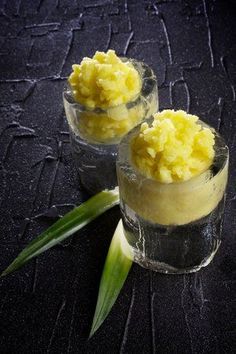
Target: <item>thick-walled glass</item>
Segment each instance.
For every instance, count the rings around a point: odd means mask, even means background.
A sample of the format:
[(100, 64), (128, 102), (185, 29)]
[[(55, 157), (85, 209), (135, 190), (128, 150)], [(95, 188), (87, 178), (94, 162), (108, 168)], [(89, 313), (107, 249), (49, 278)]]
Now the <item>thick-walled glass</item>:
[(100, 108), (90, 109), (75, 102), (70, 87), (66, 87), (63, 93), (63, 98), (66, 115), (69, 125), (71, 140), (72, 150), (82, 186), (90, 193), (93, 194), (106, 188), (111, 189), (117, 185), (116, 168), (116, 162), (118, 145), (123, 136), (129, 132), (134, 127), (145, 119), (149, 117), (158, 110), (157, 80), (151, 68), (144, 63), (136, 61), (132, 59), (123, 58), (123, 62), (130, 61), (139, 73), (142, 85), (140, 94), (132, 101), (118, 106), (101, 109)]
[[(209, 264), (213, 258), (221, 242), (221, 232), (224, 208), (225, 190), (227, 182), (228, 168), (228, 149), (222, 137), (211, 128), (215, 136), (215, 158), (209, 169), (198, 176), (184, 182), (165, 184), (144, 176), (133, 166), (131, 159), (130, 142), (139, 132), (141, 126), (137, 126), (121, 141), (118, 154), (117, 167), (118, 181), (120, 193), (120, 202), (123, 222), (126, 238), (134, 253), (134, 260), (144, 267), (163, 273), (185, 273), (194, 272)], [(201, 121), (202, 126), (208, 126)]]

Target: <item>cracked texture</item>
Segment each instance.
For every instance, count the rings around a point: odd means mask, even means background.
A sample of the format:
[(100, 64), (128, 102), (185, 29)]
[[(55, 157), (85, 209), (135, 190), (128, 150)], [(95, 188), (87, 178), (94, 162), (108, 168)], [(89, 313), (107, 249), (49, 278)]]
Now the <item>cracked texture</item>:
[(142, 60), (152, 66), (158, 77), (160, 108), (181, 108), (199, 116), (220, 131), (229, 145), (231, 154), (230, 171), (222, 245), (212, 264), (198, 273), (184, 276), (168, 276), (150, 272), (134, 265), (120, 296), (109, 317), (96, 335), (88, 343), (87, 338), (91, 324), (101, 272), (112, 234), (120, 216), (118, 208), (114, 208), (74, 236), (34, 260), (18, 272), (0, 281), (0, 353), (146, 353), (235, 353), (235, 319), (233, 309), (235, 305), (235, 256), (236, 202), (235, 187), (236, 102), (235, 87), (236, 83), (235, 44), (236, 30), (235, 21), (236, 9), (234, 1), (206, 0), (183, 1), (177, 0), (144, 1), (122, 0), (72, 1), (66, 0), (4, 1), (0, 1), (0, 102), (1, 121), (0, 126), (0, 265), (3, 270), (26, 244), (59, 217), (88, 197), (79, 185), (70, 152), (68, 129), (63, 110), (61, 94), (72, 64), (81, 60), (85, 56), (92, 56), (95, 50), (115, 49), (119, 55), (125, 55)]

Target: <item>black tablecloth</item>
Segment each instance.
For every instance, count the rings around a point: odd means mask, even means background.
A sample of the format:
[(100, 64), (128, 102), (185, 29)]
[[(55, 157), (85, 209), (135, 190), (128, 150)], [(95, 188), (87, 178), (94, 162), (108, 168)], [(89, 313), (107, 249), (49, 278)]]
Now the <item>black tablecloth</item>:
[(51, 0), (19, 1), (0, 1), (0, 111), (0, 217), (0, 266), (2, 270), (9, 264), (21, 249), (62, 215), (88, 197), (79, 185), (70, 150), (68, 129), (62, 103), (62, 90), (73, 63), (78, 62), (85, 56), (91, 56), (97, 50), (115, 49), (119, 55), (140, 59), (152, 66), (158, 77), (160, 108), (181, 108), (198, 115), (217, 129), (226, 140), (231, 152), (229, 181), (222, 244), (213, 262), (206, 268), (197, 273), (183, 276), (163, 275), (146, 270), (134, 264), (122, 291), (109, 317), (101, 328), (91, 340), (87, 340), (95, 306), (99, 282), (104, 261), (114, 229), (120, 217), (119, 207), (114, 208), (66, 241), (32, 261), (19, 271), (0, 280), (0, 353), (161, 353), (233, 353), (235, 336), (234, 297), (236, 205), (235, 182), (236, 92), (236, 49), (236, 7), (234, 1), (189, 1), (145, 1), (107, 0), (87, 1)]

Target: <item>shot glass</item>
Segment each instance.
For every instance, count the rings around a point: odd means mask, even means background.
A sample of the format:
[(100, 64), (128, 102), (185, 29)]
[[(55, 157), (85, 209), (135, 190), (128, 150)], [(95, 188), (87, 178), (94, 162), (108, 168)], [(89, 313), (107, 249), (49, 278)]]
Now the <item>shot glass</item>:
[(118, 145), (122, 137), (138, 124), (158, 110), (157, 80), (151, 68), (144, 63), (132, 59), (122, 58), (124, 62), (129, 61), (139, 73), (142, 85), (140, 93), (134, 100), (122, 105), (111, 107), (104, 109), (99, 108), (91, 109), (80, 104), (74, 100), (70, 87), (68, 85), (63, 92), (63, 101), (70, 132), (72, 150), (81, 185), (91, 194), (96, 193), (104, 189), (111, 189), (117, 186), (116, 163)]
[[(221, 235), (228, 170), (228, 149), (223, 139), (215, 130), (211, 128), (215, 136), (215, 155), (213, 163), (207, 171), (187, 181), (165, 184), (144, 176), (133, 166), (131, 158), (130, 144), (132, 140), (140, 131), (140, 125), (131, 131), (127, 136), (123, 138), (120, 144), (117, 162), (117, 170), (120, 195), (120, 203), (126, 240), (132, 249), (135, 261), (142, 266), (159, 272), (177, 274), (195, 272), (211, 262), (221, 242)], [(199, 123), (210, 128), (204, 123), (199, 121)]]

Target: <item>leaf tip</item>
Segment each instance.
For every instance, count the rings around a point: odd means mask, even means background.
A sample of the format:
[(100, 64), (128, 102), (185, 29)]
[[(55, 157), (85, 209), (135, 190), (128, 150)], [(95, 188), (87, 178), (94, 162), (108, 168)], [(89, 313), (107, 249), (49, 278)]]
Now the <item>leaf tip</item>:
[(88, 339), (89, 341), (92, 337), (94, 333), (94, 332), (91, 328), (91, 330), (89, 334)]
[(0, 275), (1, 278), (6, 276), (7, 275), (8, 275), (7, 269), (3, 271)]
[(93, 323), (90, 331), (88, 339), (90, 340), (97, 330), (99, 328), (95, 325), (93, 324), (95, 323)]
[(13, 271), (16, 269), (12, 268), (12, 264), (10, 264), (0, 275), (1, 278), (6, 276), (13, 272)]

